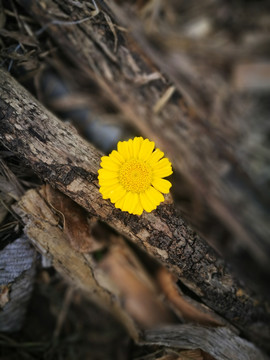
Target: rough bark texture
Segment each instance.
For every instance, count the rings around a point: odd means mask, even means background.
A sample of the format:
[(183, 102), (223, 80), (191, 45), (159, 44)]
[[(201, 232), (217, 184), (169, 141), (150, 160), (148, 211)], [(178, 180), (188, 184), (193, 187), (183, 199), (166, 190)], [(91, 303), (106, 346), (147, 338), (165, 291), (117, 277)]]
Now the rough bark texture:
[(36, 253), (34, 249), (30, 244), (26, 236), (19, 238), (0, 251), (0, 331), (11, 332), (19, 331), (23, 323), (25, 314), (27, 309), (28, 302), (31, 296), (32, 292), (35, 273), (35, 261)]
[(30, 190), (21, 200), (15, 208), (16, 212), (21, 216), (26, 225), (25, 230), (26, 234), (37, 249), (52, 262), (52, 264), (68, 281), (85, 292), (88, 298), (97, 303), (101, 307), (114, 314), (116, 318), (125, 325), (131, 335), (134, 339), (138, 339), (138, 329), (133, 320), (123, 308), (117, 296), (112, 296), (112, 292), (106, 288), (106, 278), (100, 269), (98, 269), (91, 256), (84, 254), (72, 249), (63, 232), (59, 227), (59, 220), (50, 207), (46, 202), (44, 193), (33, 190)]
[[(269, 212), (269, 199), (266, 194), (268, 181), (266, 149), (267, 117), (258, 115), (259, 104), (249, 104), (245, 97), (236, 107), (237, 99), (230, 93), (222, 99), (221, 111), (214, 114), (207, 110), (212, 95), (219, 91), (220, 81), (206, 97), (207, 82), (200, 84), (194, 80), (201, 74), (196, 70), (191, 85), (183, 75), (188, 58), (180, 54), (178, 58), (163, 55), (162, 49), (154, 49), (154, 45), (140, 31), (137, 35), (138, 26), (133, 31), (152, 59), (148, 60), (142, 50), (114, 27), (114, 33), (106, 20), (105, 15), (109, 14), (112, 20), (114, 12), (124, 24), (129, 24), (130, 12), (122, 11), (111, 2), (97, 1), (104, 12), (92, 17), (89, 7), (79, 3), (76, 7), (72, 2), (52, 1), (49, 6), (42, 6), (34, 0), (17, 0), (42, 26), (41, 32), (46, 30), (70, 60), (85, 73), (86, 78), (97, 83), (103, 91), (131, 122), (168, 152), (173, 162), (174, 168), (187, 178), (193, 190), (209, 208), (221, 227), (230, 234), (229, 239), (224, 246), (223, 236), (215, 238), (215, 244), (252, 283), (255, 288), (259, 288), (269, 295), (268, 281), (270, 270), (268, 258), (270, 253), (268, 216)], [(158, 72), (151, 60), (158, 63), (164, 71), (168, 72), (179, 88), (173, 92), (170, 82)], [(71, 25), (61, 19), (70, 19), (72, 13), (72, 19), (79, 20), (91, 17), (86, 21)], [(188, 95), (187, 88), (195, 95), (191, 99)], [(163, 103), (167, 106), (158, 106), (161, 98)], [(108, 10), (109, 5), (113, 8), (113, 12)]]
[[(91, 254), (78, 253), (66, 239), (65, 234), (59, 226), (59, 219), (57, 215), (47, 202), (44, 186), (42, 189), (29, 191), (23, 196), (14, 209), (21, 217), (26, 225), (25, 231), (34, 245), (43, 254), (51, 260), (53, 265), (61, 274), (84, 292), (86, 296), (113, 314), (127, 329), (133, 338), (142, 344), (148, 344), (163, 345), (175, 348), (196, 349), (200, 348), (218, 360), (229, 360), (234, 359), (236, 355), (238, 360), (262, 360), (267, 358), (261, 351), (252, 344), (236, 335), (233, 331), (223, 327), (216, 328), (193, 325), (164, 326), (164, 324), (174, 322), (174, 319), (169, 317), (166, 313), (159, 296), (156, 295), (150, 304), (147, 300), (147, 293), (139, 290), (140, 296), (143, 296), (144, 312), (140, 307), (139, 318), (149, 319), (149, 312), (153, 315), (154, 322), (148, 323), (134, 321), (138, 306), (136, 295), (137, 289), (131, 290), (132, 298), (128, 299), (121, 290), (121, 286), (117, 287), (112, 281), (114, 272), (120, 271), (114, 266), (110, 266), (110, 260), (105, 258), (99, 263), (93, 260)], [(134, 287), (134, 283), (127, 280), (131, 279), (120, 278), (124, 289)], [(118, 250), (111, 258), (115, 265), (115, 260), (122, 253)], [(140, 278), (140, 267), (136, 267), (135, 275)], [(121, 267), (127, 269), (128, 265), (124, 266), (123, 259), (119, 262)], [(125, 248), (126, 244), (120, 242), (121, 249)], [(198, 314), (193, 312), (194, 316), (199, 321)], [(129, 256), (128, 261), (134, 266)], [(149, 330), (141, 330), (146, 328)]]
[(149, 214), (144, 214), (140, 217), (128, 214), (114, 208), (108, 201), (104, 201), (98, 191), (97, 176), (98, 165), (101, 154), (79, 137), (73, 129), (62, 123), (49, 112), (9, 75), (1, 70), (0, 74), (1, 88), (0, 98), (1, 110), (0, 139), (3, 145), (23, 159), (41, 178), (67, 195), (87, 210), (92, 215), (96, 216), (138, 244), (164, 264), (190, 289), (206, 304), (254, 340), (267, 347), (269, 340), (269, 316), (265, 304), (252, 298), (246, 289), (238, 284), (226, 267), (224, 263), (207, 244), (184, 221), (172, 204), (164, 204), (155, 211)]
[(214, 329), (192, 325), (181, 325), (177, 326), (164, 327), (161, 329), (157, 329), (146, 331), (142, 337), (142, 341), (146, 341), (146, 343), (157, 344), (175, 348), (181, 348), (192, 349), (199, 348), (208, 353), (218, 360), (230, 360), (234, 359), (241, 360), (258, 360), (269, 359), (263, 354), (252, 344), (235, 335), (231, 331), (226, 328), (219, 327), (221, 328)]

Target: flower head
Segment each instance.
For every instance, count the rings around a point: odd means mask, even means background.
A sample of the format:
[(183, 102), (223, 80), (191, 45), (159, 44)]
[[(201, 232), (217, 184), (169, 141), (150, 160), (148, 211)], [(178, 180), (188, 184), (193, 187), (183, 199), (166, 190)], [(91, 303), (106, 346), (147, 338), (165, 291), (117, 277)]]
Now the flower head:
[(117, 151), (113, 150), (109, 156), (102, 156), (101, 161), (100, 168), (98, 177), (100, 186), (99, 190), (104, 199), (109, 199), (114, 203), (116, 208), (120, 208), (123, 211), (127, 211), (131, 214), (141, 215), (143, 210), (150, 212), (156, 208), (164, 199), (163, 193), (168, 193), (172, 183), (162, 178), (172, 175), (172, 167), (170, 162), (167, 158), (163, 158), (164, 153), (158, 149), (155, 149), (155, 143), (141, 137), (136, 137), (127, 141), (118, 142)]

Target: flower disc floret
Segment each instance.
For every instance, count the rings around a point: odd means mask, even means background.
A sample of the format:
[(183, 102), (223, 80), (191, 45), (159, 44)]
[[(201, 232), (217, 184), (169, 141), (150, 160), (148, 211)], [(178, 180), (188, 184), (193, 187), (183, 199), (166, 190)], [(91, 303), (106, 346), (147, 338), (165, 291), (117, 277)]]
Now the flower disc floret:
[(167, 158), (163, 158), (164, 154), (158, 149), (154, 150), (155, 143), (141, 137), (136, 137), (127, 141), (119, 142), (117, 146), (117, 151), (113, 150), (109, 156), (103, 156), (101, 159), (101, 168), (98, 172), (99, 176), (100, 191), (104, 199), (110, 199), (112, 203), (123, 211), (127, 211), (132, 214), (142, 215), (143, 210), (150, 212), (156, 208), (164, 199), (163, 193), (168, 193), (172, 183), (162, 178), (172, 175), (172, 167), (170, 162)]
[(130, 159), (122, 164), (120, 168), (119, 175), (119, 181), (123, 188), (127, 190), (132, 192), (139, 193), (143, 192), (149, 188), (151, 184), (152, 176), (153, 171), (150, 165), (146, 163), (141, 160), (135, 159)]

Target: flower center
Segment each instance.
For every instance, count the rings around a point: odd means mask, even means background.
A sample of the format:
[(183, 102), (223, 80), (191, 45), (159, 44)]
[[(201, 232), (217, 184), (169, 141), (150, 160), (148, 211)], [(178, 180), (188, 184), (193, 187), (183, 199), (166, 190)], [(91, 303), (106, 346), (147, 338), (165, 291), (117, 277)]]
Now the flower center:
[(152, 175), (152, 171), (151, 167), (144, 162), (140, 160), (134, 159), (130, 159), (124, 163), (120, 169), (119, 176), (119, 180), (122, 186), (128, 191), (134, 192), (138, 193), (143, 192), (151, 185)]

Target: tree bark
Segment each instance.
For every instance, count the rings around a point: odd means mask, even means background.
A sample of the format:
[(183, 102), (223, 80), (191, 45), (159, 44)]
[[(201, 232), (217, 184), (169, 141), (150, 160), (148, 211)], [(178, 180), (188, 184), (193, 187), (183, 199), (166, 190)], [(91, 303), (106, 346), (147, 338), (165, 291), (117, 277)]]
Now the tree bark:
[(36, 253), (34, 249), (30, 244), (26, 236), (17, 239), (12, 243), (7, 245), (4, 249), (0, 250), (0, 331), (7, 332), (15, 332), (20, 330), (22, 326), (27, 308), (32, 292), (35, 273), (35, 263)]
[[(269, 176), (267, 172), (267, 152), (265, 146), (267, 142), (267, 116), (259, 116), (260, 120), (259, 126), (257, 119), (259, 104), (255, 101), (250, 103), (246, 97), (241, 97), (231, 91), (229, 86), (217, 73), (221, 90), (216, 85), (208, 92), (207, 74), (201, 74), (193, 65), (192, 59), (180, 52), (177, 59), (163, 50), (166, 38), (155, 47), (155, 43), (147, 38), (136, 22), (134, 13), (130, 13), (128, 9), (120, 9), (114, 2), (98, 1), (101, 12), (95, 15), (85, 6), (76, 6), (70, 2), (52, 1), (48, 7), (42, 6), (34, 0), (17, 0), (42, 26), (39, 32), (47, 31), (64, 53), (84, 74), (86, 79), (96, 82), (102, 91), (141, 132), (157, 142), (160, 147), (165, 149), (170, 157), (177, 174), (186, 178), (196, 199), (204, 209), (203, 213), (194, 210), (191, 219), (207, 235), (207, 241), (211, 240), (211, 236), (207, 233), (207, 224), (216, 222), (223, 231), (221, 236), (214, 236), (213, 244), (255, 288), (270, 296), (268, 282), (270, 271), (269, 259), (270, 251), (270, 231), (268, 222), (269, 206), (267, 187)], [(133, 37), (120, 32), (114, 25), (114, 14), (125, 25), (132, 24)], [(215, 106), (210, 106), (213, 100), (211, 96), (223, 103), (218, 112), (213, 113)], [(190, 60), (191, 65), (190, 78), (186, 75), (184, 65)], [(155, 64), (158, 64), (166, 75), (161, 75)], [(149, 56), (133, 40), (138, 40)], [(72, 17), (74, 22), (58, 20)], [(201, 75), (203, 79), (202, 83), (194, 81)], [(224, 98), (222, 93), (225, 86), (228, 93)], [(167, 72), (175, 84), (174, 86), (166, 76)], [(200, 226), (200, 222), (206, 222), (206, 226)], [(175, 195), (180, 189), (175, 187)]]
[[(256, 346), (236, 335), (235, 331), (223, 326), (227, 323), (214, 323), (213, 318), (211, 327), (191, 324), (165, 325), (179, 322), (171, 316), (164, 302), (162, 302), (160, 294), (155, 293), (155, 287), (149, 286), (145, 280), (147, 276), (145, 272), (135, 259), (127, 245), (121, 239), (113, 241), (108, 235), (107, 242), (107, 253), (101, 261), (95, 261), (91, 253), (79, 253), (67, 239), (64, 232), (59, 226), (59, 217), (50, 203), (44, 186), (38, 190), (30, 190), (25, 194), (14, 208), (24, 221), (26, 234), (37, 249), (45, 256), (49, 258), (56, 270), (75, 286), (83, 291), (88, 298), (107, 310), (125, 326), (132, 338), (142, 345), (157, 345), (183, 349), (201, 349), (218, 360), (231, 360), (237, 355), (238, 360), (263, 360), (268, 358)], [(118, 260), (123, 272), (130, 273), (129, 264), (136, 278), (143, 280), (138, 290), (131, 278), (123, 276), (119, 279), (122, 285), (115, 281), (114, 273), (119, 273), (119, 269), (117, 264)], [(194, 312), (194, 307), (193, 312), (198, 323), (201, 319)], [(116, 246), (116, 252), (111, 250)], [(208, 316), (208, 321), (212, 318)]]
[(24, 221), (26, 234), (29, 239), (42, 255), (48, 258), (57, 271), (76, 287), (82, 290), (88, 298), (106, 310), (111, 312), (119, 321), (123, 323), (133, 338), (138, 340), (138, 327), (132, 318), (121, 304), (119, 296), (108, 289), (106, 278), (102, 271), (96, 264), (92, 257), (85, 253), (81, 253), (71, 247), (65, 236), (64, 232), (59, 228), (59, 217), (53, 213), (52, 208), (48, 205), (44, 189), (39, 191), (33, 190), (28, 191), (14, 208)]
[(87, 210), (89, 214), (108, 224), (122, 234), (136, 243), (175, 273), (180, 280), (179, 284), (183, 283), (208, 306), (226, 319), (254, 341), (268, 349), (269, 343), (269, 315), (266, 304), (253, 297), (245, 287), (239, 284), (229, 271), (224, 262), (185, 222), (173, 204), (163, 204), (155, 211), (149, 214), (144, 214), (140, 217), (131, 215), (114, 208), (110, 202), (103, 200), (98, 190), (97, 175), (101, 153), (78, 136), (73, 129), (62, 123), (47, 110), (7, 73), (0, 69), (0, 77), (1, 85), (0, 100), (1, 108), (0, 139), (3, 145), (16, 154), (30, 166), (42, 179), (61, 191)]
[(208, 353), (218, 360), (229, 360), (233, 359), (242, 360), (262, 360), (268, 358), (258, 350), (253, 344), (249, 343), (241, 338), (236, 336), (229, 330), (225, 328), (220, 328), (214, 329), (193, 325), (180, 325), (176, 326), (164, 327), (159, 329), (149, 330), (145, 331), (142, 337), (142, 340), (149, 344), (162, 345), (175, 348), (181, 348), (192, 349), (199, 348)]

